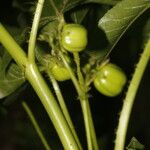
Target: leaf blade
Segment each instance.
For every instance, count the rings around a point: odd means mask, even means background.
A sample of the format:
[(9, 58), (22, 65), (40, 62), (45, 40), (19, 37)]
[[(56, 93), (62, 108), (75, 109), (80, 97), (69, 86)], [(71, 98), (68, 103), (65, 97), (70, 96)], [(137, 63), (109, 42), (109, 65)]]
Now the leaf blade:
[(98, 27), (102, 29), (105, 33), (108, 41), (109, 43), (109, 50), (111, 51), (113, 48), (117, 43), (122, 36), (134, 21), (144, 12), (150, 7), (150, 0), (131, 0), (133, 1), (127, 0), (123, 0), (116, 5), (110, 10), (99, 20)]
[(6, 70), (1, 71), (0, 74), (0, 99), (1, 99), (7, 96), (13, 92), (25, 82), (25, 78), (23, 72), (21, 70), (16, 64), (12, 63), (11, 63), (8, 69)]

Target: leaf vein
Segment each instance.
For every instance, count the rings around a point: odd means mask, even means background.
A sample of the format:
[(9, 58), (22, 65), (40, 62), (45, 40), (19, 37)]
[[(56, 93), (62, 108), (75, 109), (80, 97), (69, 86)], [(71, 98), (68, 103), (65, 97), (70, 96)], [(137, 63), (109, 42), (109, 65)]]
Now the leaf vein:
[(128, 10), (133, 9), (138, 9), (146, 6), (148, 4), (142, 4), (144, 5), (140, 5), (129, 7), (123, 8), (127, 10), (130, 9)]
[(125, 26), (121, 26), (121, 27), (110, 30), (107, 30), (104, 32), (108, 33), (112, 32), (125, 28), (127, 26), (123, 25)]

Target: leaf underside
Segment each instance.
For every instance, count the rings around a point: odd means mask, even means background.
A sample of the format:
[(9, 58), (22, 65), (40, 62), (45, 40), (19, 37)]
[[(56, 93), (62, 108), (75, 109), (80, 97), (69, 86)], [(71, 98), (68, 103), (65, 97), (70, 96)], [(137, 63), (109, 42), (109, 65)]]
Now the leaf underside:
[(13, 92), (24, 83), (25, 80), (23, 72), (21, 70), (15, 63), (11, 62), (11, 58), (5, 50), (3, 57), (1, 55), (0, 60), (0, 99), (1, 99), (7, 96)]
[(109, 43), (109, 49), (107, 50), (111, 51), (116, 44), (125, 32), (136, 19), (150, 7), (150, 0), (124, 0), (120, 2), (111, 9), (99, 20), (98, 27), (102, 29), (106, 35), (107, 39)]

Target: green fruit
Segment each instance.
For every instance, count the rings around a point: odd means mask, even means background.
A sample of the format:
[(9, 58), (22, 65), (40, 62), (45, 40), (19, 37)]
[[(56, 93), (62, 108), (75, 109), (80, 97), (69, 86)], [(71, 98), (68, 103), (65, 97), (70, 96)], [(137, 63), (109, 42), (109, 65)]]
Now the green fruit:
[(51, 68), (51, 71), (54, 77), (57, 81), (62, 81), (69, 80), (70, 79), (70, 75), (68, 71), (64, 66), (61, 66), (57, 64), (55, 65)]
[(74, 52), (79, 52), (85, 49), (88, 40), (87, 39), (87, 31), (82, 25), (76, 24), (67, 24), (65, 25), (64, 26), (62, 32), (62, 45), (67, 51)]
[[(50, 64), (49, 62), (49, 67), (51, 71), (52, 74), (57, 81), (62, 81), (69, 80), (70, 78), (70, 74), (64, 65), (61, 60), (55, 57), (51, 57)], [(71, 60), (69, 56), (65, 55), (64, 55), (66, 60), (68, 64), (71, 64)]]
[(120, 69), (122, 68), (120, 68), (114, 64), (109, 63), (104, 66), (99, 68), (97, 74), (96, 72), (96, 76), (94, 80), (94, 85), (97, 90), (101, 93), (106, 96), (113, 97), (119, 95), (121, 92), (122, 91), (127, 79), (125, 73)]

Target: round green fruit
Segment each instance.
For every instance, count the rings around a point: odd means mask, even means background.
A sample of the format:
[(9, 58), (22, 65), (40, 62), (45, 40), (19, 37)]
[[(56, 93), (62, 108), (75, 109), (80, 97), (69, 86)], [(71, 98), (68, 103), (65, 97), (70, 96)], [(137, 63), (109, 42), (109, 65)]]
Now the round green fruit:
[(96, 76), (94, 80), (94, 85), (97, 90), (101, 93), (106, 96), (113, 97), (119, 95), (122, 91), (125, 84), (127, 80), (125, 73), (120, 69), (122, 68), (120, 68), (114, 64), (109, 63), (105, 65), (104, 66), (99, 68), (97, 74), (96, 72)]
[(70, 75), (67, 69), (63, 66), (57, 64), (55, 65), (51, 68), (51, 71), (54, 77), (57, 81), (62, 81), (69, 80), (70, 79)]
[(74, 52), (79, 52), (85, 49), (88, 40), (87, 39), (87, 31), (82, 25), (76, 24), (67, 24), (65, 25), (64, 26), (62, 32), (62, 45), (67, 51)]

